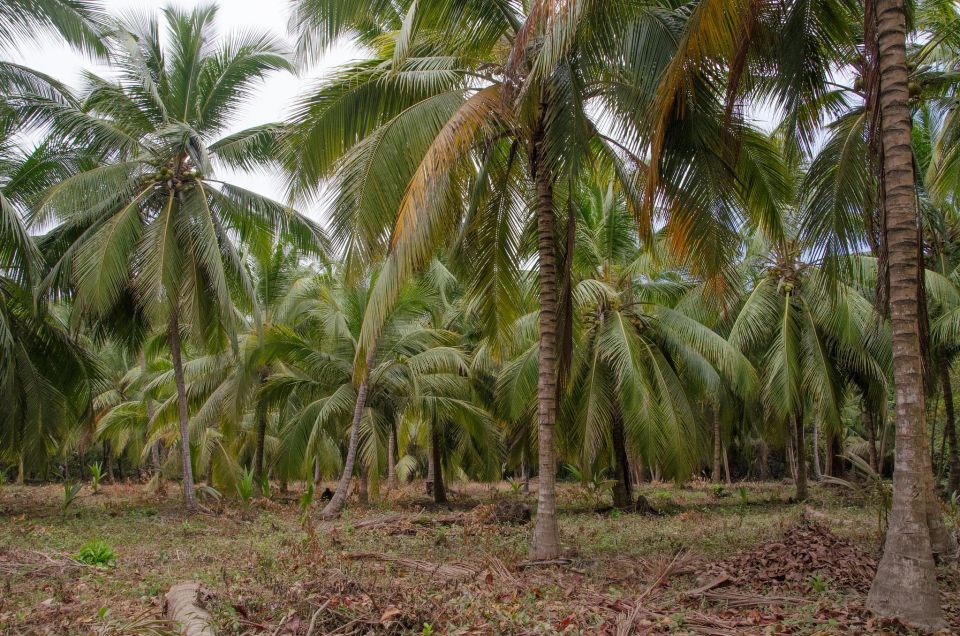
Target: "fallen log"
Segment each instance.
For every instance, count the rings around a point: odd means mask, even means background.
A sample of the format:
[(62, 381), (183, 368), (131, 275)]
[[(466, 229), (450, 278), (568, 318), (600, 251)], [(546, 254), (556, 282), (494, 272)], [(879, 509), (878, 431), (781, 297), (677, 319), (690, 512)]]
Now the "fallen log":
[(180, 633), (184, 636), (215, 636), (216, 632), (213, 626), (211, 615), (199, 605), (200, 591), (201, 587), (199, 582), (193, 581), (187, 581), (173, 585), (165, 596), (166, 614), (169, 620), (180, 626)]

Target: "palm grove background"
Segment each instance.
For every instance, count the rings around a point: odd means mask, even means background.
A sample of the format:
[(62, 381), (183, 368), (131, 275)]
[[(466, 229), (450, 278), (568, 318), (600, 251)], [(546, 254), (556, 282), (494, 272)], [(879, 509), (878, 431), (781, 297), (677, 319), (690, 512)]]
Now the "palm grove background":
[[(960, 491), (951, 370), (960, 339), (960, 273), (957, 269), (959, 7), (949, 0), (717, 0), (417, 1), (298, 0), (292, 4), (289, 44), (267, 33), (216, 33), (214, 5), (120, 18), (85, 0), (16, 0), (0, 5), (0, 52), (49, 30), (112, 70), (108, 78), (85, 72), (79, 92), (21, 64), (0, 61), (0, 466), (9, 480), (77, 479), (96, 461), (109, 478), (137, 472), (157, 487), (179, 478), (188, 511), (201, 496), (340, 477), (324, 516), (339, 514), (357, 477), (362, 498), (403, 480), (426, 477), (437, 502), (445, 501), (445, 480), (538, 479), (532, 558), (557, 557), (555, 479), (611, 480), (614, 506), (632, 508), (632, 486), (643, 479), (794, 478), (797, 500), (806, 498), (808, 478), (895, 476), (884, 558), (868, 602), (873, 609), (929, 627), (941, 624), (933, 557), (948, 558), (957, 546), (940, 519), (937, 496)], [(288, 120), (226, 134), (264, 76), (306, 67), (344, 40), (361, 47), (362, 57), (304, 85)], [(282, 171), (285, 199), (273, 200), (217, 175), (260, 167)], [(329, 217), (319, 225), (296, 211), (322, 201)], [(750, 122), (759, 108), (777, 114), (772, 133)]]

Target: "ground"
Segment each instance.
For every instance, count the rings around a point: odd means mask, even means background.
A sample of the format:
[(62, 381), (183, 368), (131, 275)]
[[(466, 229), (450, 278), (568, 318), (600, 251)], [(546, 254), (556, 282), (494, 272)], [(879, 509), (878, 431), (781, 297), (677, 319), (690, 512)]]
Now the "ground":
[[(148, 493), (142, 484), (106, 485), (95, 495), (86, 486), (77, 501), (62, 512), (63, 486), (0, 486), (0, 634), (170, 634), (163, 622), (163, 596), (172, 584), (194, 578), (204, 584), (204, 602), (221, 634), (716, 634), (909, 633), (901, 626), (872, 619), (861, 607), (880, 549), (878, 509), (869, 498), (842, 488), (815, 487), (807, 505), (790, 503), (791, 486), (773, 483), (745, 483), (722, 487), (699, 483), (685, 486), (646, 484), (640, 490), (659, 514), (630, 514), (603, 508), (603, 495), (567, 483), (560, 487), (560, 530), (568, 555), (553, 565), (525, 562), (532, 526), (490, 522), (497, 501), (535, 498), (507, 485), (452, 484), (453, 509), (435, 509), (414, 484), (392, 492), (373, 507), (352, 502), (340, 520), (302, 525), (298, 509), (299, 488), (256, 501), (245, 513), (233, 502), (214, 504), (211, 512), (189, 517), (181, 512), (174, 484), (166, 497)], [(960, 633), (960, 575), (955, 564), (940, 567), (941, 598), (953, 631)], [(76, 560), (84, 546), (100, 540), (115, 554), (115, 562), (97, 567)], [(954, 531), (958, 520), (957, 510), (944, 509)]]

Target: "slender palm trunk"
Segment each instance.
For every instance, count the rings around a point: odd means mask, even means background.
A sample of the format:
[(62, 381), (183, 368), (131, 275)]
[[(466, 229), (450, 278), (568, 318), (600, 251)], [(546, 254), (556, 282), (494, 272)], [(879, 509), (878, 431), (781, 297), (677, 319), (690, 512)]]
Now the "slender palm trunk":
[[(812, 424), (812, 431), (813, 435), (812, 442), (812, 454), (813, 464), (814, 480), (818, 481), (823, 477), (823, 472), (821, 468), (819, 450), (820, 445), (819, 441), (819, 425), (814, 417)], [(828, 453), (828, 458), (827, 473), (830, 474), (829, 455)]]
[(104, 440), (102, 444), (104, 463), (104, 471), (107, 483), (114, 483), (113, 456), (112, 448), (109, 440)]
[(436, 470), (434, 456), (432, 450), (432, 432), (431, 434), (431, 441), (427, 454), (427, 473), (424, 485), (426, 493), (430, 496), (433, 496), (433, 486), (435, 479)]
[(442, 460), (442, 450), (438, 424), (432, 422), (431, 427), (431, 454), (434, 471), (433, 480), (433, 496), (435, 504), (446, 504), (447, 500), (443, 477)]
[[(256, 482), (256, 487), (262, 495), (263, 491), (262, 485), (265, 478), (264, 470), (265, 440), (267, 424), (267, 415), (265, 410), (258, 405), (256, 409), (257, 418), (256, 441), (256, 446), (254, 460), (254, 471)], [(262, 368), (259, 374), (259, 385), (263, 385), (266, 381), (268, 376), (267, 368)]]
[(362, 466), (360, 474), (358, 498), (361, 504), (365, 504), (369, 503), (368, 470), (367, 466)]
[(796, 449), (796, 476), (795, 480), (796, 490), (795, 500), (799, 501), (805, 501), (808, 496), (807, 469), (805, 442), (805, 434), (802, 413), (797, 413), (794, 417), (794, 433)]
[(257, 414), (256, 445), (254, 460), (254, 472), (257, 490), (263, 494), (264, 466), (265, 437), (267, 421), (266, 414), (260, 407), (255, 410)]
[(906, 20), (903, 0), (876, 0), (878, 34), (884, 183), (893, 351), (893, 368), (896, 402), (896, 432), (893, 500), (882, 558), (867, 599), (867, 606), (878, 614), (897, 617), (920, 628), (934, 630), (946, 626), (940, 606), (927, 512), (929, 496), (924, 473), (927, 469), (924, 419), (925, 415), (919, 323), (918, 279), (919, 275), (916, 195), (911, 144), (911, 127), (906, 56)]
[(395, 427), (391, 422), (388, 439), (387, 454), (387, 485), (388, 489), (396, 488), (397, 484), (396, 459), (396, 431)]
[(168, 338), (174, 371), (174, 377), (176, 385), (181, 446), (182, 471), (184, 500), (187, 511), (194, 512), (198, 508), (194, 490), (194, 479), (191, 460), (190, 447), (189, 419), (181, 347), (177, 307), (171, 302), (168, 334)]
[(357, 399), (351, 425), (351, 430), (346, 458), (341, 476), (334, 494), (321, 513), (321, 517), (330, 518), (338, 516), (342, 511), (349, 491), (356, 460), (362, 415), (365, 408), (369, 384), (369, 378), (373, 371), (373, 359), (374, 351), (371, 349), (367, 356), (366, 363), (366, 370), (358, 388)]
[[(556, 514), (554, 426), (556, 413), (557, 383), (556, 347), (557, 343), (558, 307), (556, 256), (552, 177), (543, 156), (544, 133), (542, 125), (532, 139), (532, 176), (536, 186), (539, 283), (539, 340), (538, 407), (539, 475), (537, 515), (530, 555), (533, 559), (555, 559), (561, 554)], [(541, 113), (546, 110), (541, 104)]]
[(713, 412), (713, 458), (711, 479), (712, 483), (718, 484), (721, 480), (721, 464), (722, 442), (720, 420), (718, 412)]
[(613, 506), (619, 509), (624, 510), (633, 508), (633, 500), (630, 465), (627, 451), (623, 417), (618, 405), (615, 405), (611, 423), (611, 430), (614, 455), (616, 461), (615, 470), (616, 482), (613, 489)]
[(864, 402), (861, 417), (861, 422), (866, 434), (868, 449), (868, 461), (870, 468), (879, 474), (878, 452), (876, 442), (876, 435), (873, 414)]
[(728, 450), (726, 446), (723, 446), (722, 451), (723, 462), (725, 477), (727, 485), (732, 485), (732, 478), (729, 461)]
[(945, 362), (940, 365), (941, 382), (943, 389), (946, 417), (946, 424), (944, 434), (948, 445), (949, 457), (948, 493), (960, 493), (960, 452), (958, 452), (958, 445), (953, 397), (949, 366)]

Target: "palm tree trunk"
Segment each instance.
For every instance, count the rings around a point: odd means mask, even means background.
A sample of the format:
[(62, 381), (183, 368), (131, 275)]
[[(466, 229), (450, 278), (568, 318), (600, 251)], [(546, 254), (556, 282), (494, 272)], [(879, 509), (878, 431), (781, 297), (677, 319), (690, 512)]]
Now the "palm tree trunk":
[(715, 412), (713, 414), (713, 458), (711, 479), (712, 483), (718, 484), (721, 480), (721, 459), (722, 445), (721, 430), (719, 414)]
[(940, 365), (940, 376), (944, 399), (946, 418), (946, 423), (944, 434), (949, 450), (949, 466), (948, 493), (960, 493), (960, 453), (958, 449), (955, 415), (949, 365), (945, 362)]
[(321, 518), (330, 518), (338, 516), (342, 511), (349, 491), (356, 459), (360, 430), (360, 424), (365, 407), (369, 384), (369, 378), (373, 371), (373, 362), (374, 350), (372, 349), (367, 353), (366, 368), (362, 380), (358, 388), (357, 399), (351, 425), (351, 430), (346, 458), (341, 476), (334, 494), (321, 513)]
[(254, 472), (257, 490), (262, 494), (262, 486), (264, 475), (263, 471), (264, 467), (264, 454), (266, 426), (267, 424), (266, 415), (261, 408), (256, 408), (257, 413), (256, 446), (254, 460)]
[(194, 479), (191, 460), (190, 447), (189, 419), (183, 367), (178, 317), (178, 310), (175, 304), (171, 303), (168, 334), (168, 339), (174, 371), (174, 377), (176, 385), (181, 446), (182, 471), (184, 498), (186, 508), (188, 512), (194, 512), (198, 508), (194, 490)]
[(919, 321), (918, 279), (919, 275), (916, 194), (911, 141), (904, 0), (876, 0), (879, 59), (885, 209), (893, 351), (893, 371), (896, 401), (896, 432), (893, 500), (882, 558), (867, 599), (867, 607), (880, 615), (897, 617), (920, 628), (932, 631), (945, 626), (939, 599), (927, 511), (928, 493), (924, 472), (928, 470), (925, 456), (924, 397)]
[(867, 437), (868, 453), (868, 462), (871, 469), (879, 474), (878, 452), (876, 442), (876, 435), (873, 415), (866, 404), (864, 403), (861, 415), (861, 421)]
[[(556, 412), (557, 385), (556, 347), (557, 343), (558, 307), (555, 232), (555, 216), (553, 208), (552, 176), (543, 157), (544, 132), (542, 123), (533, 136), (531, 158), (532, 176), (536, 185), (539, 286), (539, 358), (538, 381), (538, 413), (539, 471), (537, 517), (530, 553), (532, 559), (548, 560), (560, 557), (560, 545), (556, 514), (556, 496), (555, 489), (556, 461), (554, 445), (554, 428)], [(541, 114), (545, 113), (545, 105), (541, 104)]]
[(109, 440), (104, 440), (102, 444), (104, 463), (104, 471), (107, 483), (115, 483), (114, 477), (113, 462), (113, 455), (111, 445)]
[(725, 477), (727, 485), (732, 485), (732, 476), (731, 474), (727, 447), (723, 445), (722, 452), (723, 462)]
[(427, 450), (427, 475), (424, 483), (425, 491), (429, 496), (433, 496), (433, 487), (435, 479), (436, 470), (434, 456), (432, 452), (432, 437), (431, 442)]
[[(254, 460), (254, 472), (257, 491), (263, 494), (264, 470), (265, 440), (267, 424), (267, 419), (265, 410), (258, 405), (256, 408), (257, 419), (256, 440), (256, 446)], [(264, 367), (259, 374), (259, 385), (263, 385), (267, 379), (267, 371)]]
[(808, 496), (807, 469), (805, 442), (805, 436), (802, 413), (797, 413), (794, 417), (794, 432), (796, 451), (796, 480), (795, 478), (796, 492), (795, 499), (798, 501), (805, 501)]
[(442, 458), (442, 450), (438, 424), (431, 422), (431, 454), (434, 471), (433, 480), (433, 496), (435, 504), (443, 504), (447, 503), (446, 493), (443, 479)]
[(616, 482), (613, 489), (613, 506), (621, 510), (633, 508), (633, 502), (630, 465), (627, 451), (623, 417), (618, 405), (615, 404), (611, 424), (612, 441), (616, 463), (615, 468), (615, 474)]
[[(812, 453), (814, 476), (814, 480), (818, 481), (822, 478), (823, 474), (820, 463), (819, 446), (819, 426), (815, 417), (812, 423), (813, 440), (812, 438)], [(827, 473), (830, 474), (829, 453), (828, 458)]]
[(361, 466), (358, 497), (360, 504), (365, 504), (369, 503), (368, 472), (368, 468), (365, 466)]
[(395, 425), (391, 423), (388, 437), (387, 456), (387, 468), (388, 476), (387, 485), (388, 489), (396, 488), (397, 483), (396, 460), (396, 432)]

